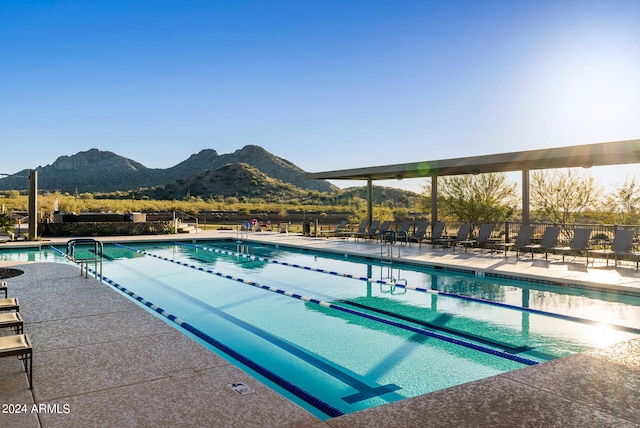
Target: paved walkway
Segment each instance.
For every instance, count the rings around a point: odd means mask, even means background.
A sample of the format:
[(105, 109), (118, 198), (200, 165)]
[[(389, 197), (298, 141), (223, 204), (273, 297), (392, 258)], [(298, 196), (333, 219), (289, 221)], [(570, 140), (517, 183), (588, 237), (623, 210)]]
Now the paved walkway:
[[(14, 358), (0, 358), (0, 427), (180, 426), (189, 427), (461, 427), (561, 426), (565, 427), (640, 426), (640, 339), (576, 355), (398, 402), (328, 420), (323, 422), (192, 340), (96, 279), (81, 277), (77, 268), (69, 265), (50, 263), (17, 264), (0, 261), (0, 267), (8, 265), (23, 270), (24, 274), (7, 280), (10, 295), (20, 299), (25, 328), (34, 345), (34, 390), (30, 391), (20, 363)], [(618, 268), (607, 267), (600, 261), (588, 266), (580, 258), (563, 263), (552, 257), (550, 261), (506, 258), (499, 254), (432, 249), (414, 245), (394, 248), (401, 258), (417, 262), (550, 280), (556, 282), (636, 293), (640, 290), (640, 275), (630, 263)], [(376, 243), (302, 237), (294, 234), (257, 233), (248, 235), (250, 239), (296, 246), (312, 247), (343, 253), (379, 257), (381, 249)], [(254, 393), (239, 396), (226, 385), (241, 381), (255, 389)], [(235, 231), (198, 233), (198, 238), (237, 238)], [(141, 238), (114, 238), (120, 243)]]

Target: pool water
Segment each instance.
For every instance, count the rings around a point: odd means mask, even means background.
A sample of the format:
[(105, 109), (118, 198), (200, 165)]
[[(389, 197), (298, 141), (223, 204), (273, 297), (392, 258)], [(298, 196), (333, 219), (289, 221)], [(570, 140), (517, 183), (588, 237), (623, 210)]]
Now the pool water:
[[(382, 263), (378, 261), (256, 244), (215, 241), (194, 244), (160, 243), (105, 245), (104, 277), (161, 308), (203, 333), (198, 340), (320, 417), (329, 418), (326, 410), (289, 392), (254, 369), (221, 351), (225, 346), (341, 413), (348, 413), (458, 385), (597, 347), (635, 338), (640, 330), (640, 298), (508, 279), (493, 278), (418, 266)], [(54, 261), (62, 260), (54, 251), (0, 253), (0, 258), (25, 257), (29, 260)], [(210, 336), (222, 348), (202, 340)]]

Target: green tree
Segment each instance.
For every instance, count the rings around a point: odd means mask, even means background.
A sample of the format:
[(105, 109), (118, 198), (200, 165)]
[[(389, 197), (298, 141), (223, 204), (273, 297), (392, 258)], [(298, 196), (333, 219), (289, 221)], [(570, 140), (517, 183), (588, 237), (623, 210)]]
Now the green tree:
[[(517, 205), (517, 183), (509, 183), (504, 173), (486, 173), (488, 174), (448, 176), (438, 177), (438, 209), (445, 217), (450, 216), (464, 223), (471, 223), (475, 228), (484, 223), (496, 223), (504, 221), (513, 215)], [(424, 195), (424, 200), (430, 203), (431, 184), (430, 181), (424, 189), (429, 193)]]
[(640, 184), (636, 177), (631, 177), (627, 176), (622, 184), (616, 184), (614, 192), (606, 196), (605, 204), (605, 208), (612, 214), (611, 218), (615, 223), (622, 224), (636, 224), (638, 215), (640, 203)]
[(10, 235), (13, 231), (13, 221), (10, 216), (6, 213), (0, 213), (0, 230)]
[(596, 184), (592, 176), (581, 172), (577, 168), (562, 170), (556, 170), (552, 172), (544, 171), (537, 171), (532, 174), (530, 190), (532, 208), (547, 217), (549, 221), (562, 224), (575, 223), (586, 210), (597, 206), (603, 189)]

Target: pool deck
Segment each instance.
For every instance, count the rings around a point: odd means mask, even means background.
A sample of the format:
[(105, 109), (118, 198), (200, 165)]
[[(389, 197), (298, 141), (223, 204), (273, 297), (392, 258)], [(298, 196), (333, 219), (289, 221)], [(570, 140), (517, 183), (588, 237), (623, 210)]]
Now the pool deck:
[[(174, 426), (181, 427), (295, 427), (339, 428), (344, 427), (538, 427), (545, 426), (580, 427), (640, 427), (640, 339), (575, 355), (360, 412), (322, 421), (217, 355), (211, 352), (125, 297), (112, 287), (93, 279), (80, 276), (78, 268), (67, 264), (0, 262), (0, 267), (13, 267), (25, 271), (23, 275), (7, 279), (10, 297), (19, 297), (25, 327), (34, 347), (34, 389), (30, 391), (20, 362), (14, 358), (0, 358), (0, 427)], [(533, 261), (528, 254), (519, 259), (489, 252), (433, 249), (415, 244), (411, 246), (393, 246), (394, 257), (413, 262), (501, 274), (640, 295), (640, 274), (629, 261), (618, 267), (606, 266), (602, 259), (587, 267), (583, 258), (568, 258), (563, 264), (558, 256), (550, 256), (548, 261), (538, 254)], [(373, 242), (305, 237), (299, 234), (251, 233), (244, 239), (378, 258), (390, 250)], [(238, 238), (235, 231), (215, 231), (179, 237), (183, 239)], [(103, 238), (103, 242), (118, 241), (167, 240), (167, 236)], [(255, 391), (241, 396), (227, 386), (241, 381)], [(0, 244), (0, 249), (10, 247), (14, 244)], [(66, 242), (57, 240), (41, 244)]]

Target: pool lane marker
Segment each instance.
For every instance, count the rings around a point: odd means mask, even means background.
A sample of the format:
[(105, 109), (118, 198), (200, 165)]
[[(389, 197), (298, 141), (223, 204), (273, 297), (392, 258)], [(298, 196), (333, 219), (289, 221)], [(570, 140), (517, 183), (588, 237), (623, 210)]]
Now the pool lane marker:
[(179, 297), (212, 314), (216, 315), (222, 319), (260, 338), (274, 346), (323, 372), (328, 375), (342, 382), (358, 392), (342, 398), (345, 402), (350, 404), (393, 392), (402, 388), (394, 384), (377, 385), (379, 384), (370, 385), (362, 381), (357, 377), (352, 375), (349, 370), (336, 364), (332, 365), (312, 353), (277, 336), (257, 326), (236, 317), (196, 297), (190, 295), (169, 284), (165, 284), (161, 281), (156, 281), (155, 285), (174, 295)]
[(535, 365), (539, 363), (533, 360), (462, 340), (436, 333), (420, 328), (415, 327), (362, 312), (347, 308), (328, 302), (273, 287), (226, 274), (172, 259), (129, 247), (119, 244), (114, 244), (120, 247), (165, 261), (169, 262), (238, 282), (258, 288), (319, 305), (353, 315), (379, 322), (419, 334), (478, 351), (527, 365)]
[[(101, 280), (118, 289), (140, 303), (159, 314), (170, 320), (181, 327), (248, 367), (319, 410), (329, 416), (334, 417), (344, 415), (344, 412), (318, 398), (250, 359), (188, 323), (173, 315), (167, 311), (138, 295), (112, 280), (102, 275)], [(53, 246), (49, 247), (66, 258), (65, 254)], [(93, 274), (93, 269), (89, 269)]]
[(102, 280), (113, 286), (150, 309), (163, 316), (233, 358), (296, 396), (331, 417), (341, 416), (345, 413), (290, 382), (268, 369), (257, 363), (188, 323), (160, 307), (147, 300), (108, 278), (103, 275)]
[(383, 280), (377, 280), (364, 276), (360, 276), (344, 273), (340, 273), (319, 268), (315, 268), (276, 260), (267, 258), (248, 255), (240, 253), (200, 246), (191, 244), (181, 243), (176, 241), (174, 244), (195, 248), (222, 254), (229, 255), (291, 267), (352, 279), (369, 282), (377, 284), (393, 286), (414, 291), (454, 298), (472, 302), (485, 304), (549, 317), (596, 326), (602, 325), (610, 327), (616, 330), (636, 334), (640, 334), (640, 329), (632, 327), (583, 318), (514, 305), (453, 293), (389, 281)]

